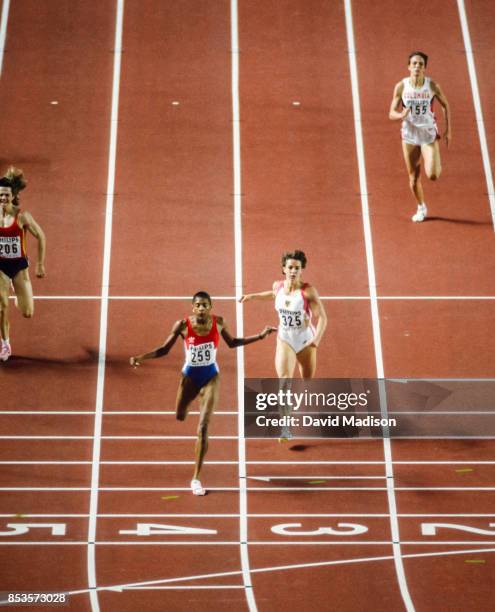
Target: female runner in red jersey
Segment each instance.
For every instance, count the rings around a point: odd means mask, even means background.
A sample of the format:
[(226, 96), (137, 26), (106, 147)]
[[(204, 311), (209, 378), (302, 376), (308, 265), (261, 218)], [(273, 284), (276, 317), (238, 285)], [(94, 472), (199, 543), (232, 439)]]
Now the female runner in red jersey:
[(209, 294), (202, 291), (193, 295), (192, 306), (193, 315), (176, 322), (173, 326), (170, 334), (162, 346), (150, 352), (129, 358), (131, 365), (135, 367), (139, 365), (146, 359), (160, 357), (167, 354), (180, 336), (184, 341), (186, 358), (179, 384), (176, 401), (176, 418), (181, 421), (185, 420), (189, 405), (199, 394), (200, 400), (200, 415), (196, 448), (196, 459), (191, 488), (194, 495), (205, 495), (206, 491), (202, 486), (199, 477), (204, 458), (208, 447), (208, 425), (219, 399), (219, 370), (216, 360), (216, 353), (221, 335), (229, 348), (234, 348), (252, 343), (262, 339), (277, 329), (267, 326), (257, 335), (244, 338), (236, 338), (231, 335), (222, 317), (211, 314), (212, 304)]
[(22, 172), (11, 166), (4, 177), (0, 178), (0, 333), (1, 337), (0, 356), (0, 361), (5, 361), (11, 356), (11, 349), (9, 337), (10, 326), (8, 313), (9, 307), (9, 295), (11, 283), (14, 289), (16, 297), (16, 304), (24, 317), (29, 318), (33, 316), (34, 308), (32, 286), (28, 271), (29, 265), (26, 250), (26, 229), (38, 240), (38, 258), (35, 272), (37, 277), (41, 278), (45, 276), (44, 262), (46, 243), (44, 232), (28, 211), (21, 211), (19, 204), (19, 192), (27, 185)]

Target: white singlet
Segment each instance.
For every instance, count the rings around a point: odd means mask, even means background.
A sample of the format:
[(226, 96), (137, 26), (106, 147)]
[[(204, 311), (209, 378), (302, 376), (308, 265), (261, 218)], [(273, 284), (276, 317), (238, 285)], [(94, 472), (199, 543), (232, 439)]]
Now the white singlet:
[(309, 307), (308, 302), (303, 293), (303, 289), (308, 286), (307, 284), (289, 294), (285, 294), (284, 281), (280, 281), (276, 287), (275, 308), (278, 312), (279, 318), (278, 337), (285, 342), (297, 353), (310, 345), (315, 336), (315, 332), (314, 328), (311, 324), (311, 311)]
[(423, 85), (417, 89), (412, 86), (409, 78), (404, 78), (402, 82), (404, 86), (402, 96), (402, 103), (405, 108), (410, 106), (411, 110), (402, 123), (401, 134), (402, 140), (409, 144), (420, 146), (424, 144), (432, 144), (438, 137), (438, 132), (434, 114), (432, 110), (432, 106), (435, 95), (431, 89), (431, 82), (429, 77), (425, 77)]

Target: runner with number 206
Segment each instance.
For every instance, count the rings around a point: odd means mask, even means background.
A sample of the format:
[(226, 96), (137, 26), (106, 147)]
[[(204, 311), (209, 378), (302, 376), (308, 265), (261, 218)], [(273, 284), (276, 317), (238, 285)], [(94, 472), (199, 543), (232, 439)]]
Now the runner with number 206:
[(11, 242), (9, 243), (5, 243), (0, 240), (0, 257), (11, 258), (16, 258), (20, 256), (20, 241)]

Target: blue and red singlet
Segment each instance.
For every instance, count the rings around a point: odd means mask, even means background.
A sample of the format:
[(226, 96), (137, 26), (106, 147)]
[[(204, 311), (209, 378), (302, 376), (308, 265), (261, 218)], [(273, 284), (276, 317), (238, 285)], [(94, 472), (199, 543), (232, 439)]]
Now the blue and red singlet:
[(18, 222), (19, 211), (15, 217), (13, 223), (7, 227), (0, 227), (0, 270), (13, 279), (19, 271), (28, 267), (28, 262), (26, 250), (26, 242), (25, 229), (20, 226)]
[(216, 360), (216, 355), (220, 337), (217, 325), (216, 317), (212, 314), (212, 325), (211, 329), (207, 335), (198, 335), (194, 330), (189, 318), (186, 319), (187, 329), (186, 335), (184, 339), (185, 357), (185, 363), (181, 373), (190, 378), (195, 385), (200, 389), (204, 386), (215, 376), (220, 372)]

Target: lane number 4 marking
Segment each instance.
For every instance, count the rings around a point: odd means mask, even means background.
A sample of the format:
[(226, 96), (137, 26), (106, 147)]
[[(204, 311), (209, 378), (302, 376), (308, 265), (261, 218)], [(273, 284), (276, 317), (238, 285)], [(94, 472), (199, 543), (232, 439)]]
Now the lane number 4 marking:
[(194, 534), (213, 535), (218, 533), (217, 530), (191, 527), (186, 527), (173, 525), (149, 523), (137, 523), (135, 530), (120, 530), (118, 533), (128, 535), (146, 536), (157, 535), (189, 535)]

